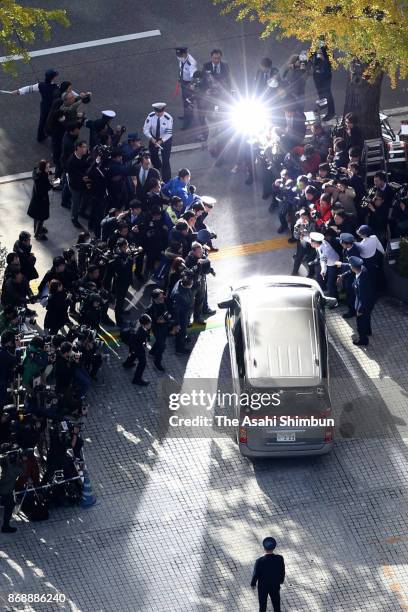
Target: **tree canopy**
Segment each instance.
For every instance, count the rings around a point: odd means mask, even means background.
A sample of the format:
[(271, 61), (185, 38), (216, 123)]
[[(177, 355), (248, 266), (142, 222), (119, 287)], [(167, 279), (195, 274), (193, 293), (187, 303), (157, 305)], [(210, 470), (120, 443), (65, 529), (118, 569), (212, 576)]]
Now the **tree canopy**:
[(301, 41), (309, 41), (314, 49), (323, 37), (331, 55), (335, 49), (339, 52), (339, 56), (331, 57), (334, 66), (339, 63), (347, 65), (355, 58), (367, 66), (366, 76), (374, 76), (379, 69), (388, 74), (394, 87), (398, 78), (406, 78), (408, 74), (408, 0), (338, 0), (213, 0), (218, 4), (224, 4), (224, 12), (236, 12), (239, 19), (257, 20), (265, 27), (261, 37), (266, 37), (275, 31), (281, 38), (293, 36)]
[(69, 23), (65, 10), (47, 10), (24, 6), (13, 0), (0, 0), (0, 46), (4, 55), (10, 57), (10, 61), (3, 63), (3, 68), (8, 71), (15, 72), (15, 64), (11, 56), (21, 56), (23, 60), (29, 61), (29, 53), (26, 47), (34, 42), (39, 34), (45, 40), (49, 39), (51, 31), (51, 22), (57, 22), (64, 25), (68, 25)]

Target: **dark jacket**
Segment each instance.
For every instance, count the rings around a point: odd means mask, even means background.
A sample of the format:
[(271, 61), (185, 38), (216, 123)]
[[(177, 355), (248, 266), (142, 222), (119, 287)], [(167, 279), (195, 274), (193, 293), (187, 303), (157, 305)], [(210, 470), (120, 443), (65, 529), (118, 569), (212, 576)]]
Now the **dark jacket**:
[(74, 378), (74, 373), (76, 365), (72, 362), (64, 358), (60, 355), (57, 355), (55, 363), (54, 373), (55, 377), (56, 385), (56, 393), (65, 393), (71, 386), (73, 382)]
[(112, 284), (112, 280), (113, 280), (115, 291), (120, 293), (125, 292), (132, 283), (133, 279), (133, 260), (126, 253), (118, 252), (113, 259), (109, 262), (104, 283), (105, 288), (110, 291)]
[(332, 74), (332, 70), (330, 60), (325, 45), (321, 49), (322, 58), (319, 58), (317, 53), (312, 54), (310, 59), (312, 68), (312, 74), (314, 81), (319, 83), (323, 82), (330, 81)]
[(257, 559), (255, 563), (251, 584), (252, 588), (258, 584), (258, 590), (274, 588), (278, 589), (285, 579), (285, 569), (284, 560), (281, 555), (273, 554), (265, 554), (264, 556)]
[(68, 162), (71, 156), (74, 152), (75, 146), (78, 136), (73, 136), (70, 132), (66, 132), (63, 136), (62, 142), (62, 146), (61, 163), (62, 167), (66, 172), (67, 168)]
[(172, 315), (174, 319), (175, 325), (180, 325), (192, 311), (194, 304), (194, 295), (192, 289), (190, 288), (183, 287), (180, 279), (175, 285), (172, 291), (171, 296)]
[(220, 61), (220, 73), (216, 72), (211, 61), (203, 64), (203, 71), (210, 73), (216, 82), (225, 90), (229, 92), (231, 91), (231, 78), (229, 65), (227, 63)]
[(145, 180), (144, 184), (142, 185), (139, 179), (139, 176), (141, 168), (141, 164), (137, 164), (134, 169), (135, 171), (135, 176), (137, 176), (138, 181), (136, 189), (136, 198), (142, 202), (149, 190), (151, 185), (152, 179), (156, 179), (160, 180), (160, 172), (156, 169), (152, 167), (148, 170)]
[(21, 283), (17, 283), (10, 277), (4, 283), (1, 297), (1, 301), (4, 306), (9, 305), (17, 307), (25, 306), (28, 298), (31, 294), (28, 281), (25, 277)]
[(355, 279), (353, 284), (356, 296), (355, 307), (357, 313), (367, 314), (373, 309), (375, 301), (375, 289), (372, 278), (366, 268), (363, 266), (359, 275)]
[(67, 171), (69, 178), (69, 184), (70, 188), (76, 191), (80, 191), (84, 192), (86, 189), (86, 185), (83, 179), (89, 166), (87, 155), (79, 158), (73, 153), (69, 159), (67, 165)]
[(12, 463), (6, 459), (2, 461), (1, 465), (0, 488), (0, 496), (10, 495), (14, 490), (17, 478), (23, 473), (23, 465), (18, 459), (16, 463)]
[(50, 205), (48, 192), (53, 188), (49, 180), (49, 175), (45, 172), (41, 172), (38, 168), (34, 168), (32, 177), (34, 181), (31, 198), (27, 213), (30, 217), (36, 220), (43, 221), (49, 218), (49, 207)]
[(143, 354), (145, 351), (147, 341), (150, 339), (150, 335), (149, 331), (145, 330), (141, 325), (138, 325), (135, 332), (130, 335), (129, 342), (129, 351), (137, 355)]
[(38, 273), (35, 268), (36, 258), (31, 251), (32, 247), (24, 245), (24, 244), (17, 240), (14, 244), (13, 251), (19, 256), (20, 264), (21, 271), (29, 282), (30, 281), (39, 277)]
[(47, 310), (44, 321), (44, 327), (49, 329), (56, 333), (65, 325), (69, 322), (68, 314), (67, 313), (70, 302), (67, 298), (65, 291), (62, 291), (49, 295), (46, 306), (46, 310)]

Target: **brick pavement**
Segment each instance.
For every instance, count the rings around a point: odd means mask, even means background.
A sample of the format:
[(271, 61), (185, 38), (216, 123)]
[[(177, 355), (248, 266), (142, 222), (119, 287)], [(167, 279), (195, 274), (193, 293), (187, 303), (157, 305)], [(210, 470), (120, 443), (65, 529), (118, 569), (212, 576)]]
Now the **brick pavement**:
[[(238, 454), (234, 442), (228, 437), (179, 439), (163, 434), (160, 418), (161, 406), (156, 403), (163, 385), (152, 384), (147, 390), (135, 388), (130, 384), (131, 373), (123, 371), (120, 362), (113, 358), (89, 397), (92, 408), (85, 428), (86, 455), (98, 504), (87, 511), (74, 508), (54, 510), (48, 523), (19, 524), (17, 535), (0, 538), (0, 610), (58, 610), (156, 612), (227, 612), (256, 610), (256, 598), (248, 586), (254, 558), (261, 554), (259, 543), (266, 534), (274, 534), (287, 563), (287, 581), (282, 591), (283, 611), (303, 612), (408, 610), (407, 548), (408, 538), (408, 477), (406, 424), (408, 377), (405, 361), (408, 312), (383, 298), (374, 311), (373, 340), (368, 351), (351, 345), (351, 325), (336, 311), (330, 312), (332, 393), (337, 425), (337, 442), (331, 455), (314, 458), (249, 461)], [(217, 379), (221, 389), (229, 387), (229, 366), (222, 324), (199, 334), (190, 360), (173, 358), (172, 346), (164, 357), (168, 372), (159, 380), (186, 386), (204, 372), (207, 379)], [(211, 282), (211, 302), (226, 284), (251, 271), (282, 272), (289, 270), (289, 252), (277, 252), (217, 262), (217, 279)], [(9, 593), (65, 593), (66, 604), (7, 604)], [(145, 377), (156, 379), (150, 365)], [(258, 223), (264, 216), (263, 210), (256, 211)]]

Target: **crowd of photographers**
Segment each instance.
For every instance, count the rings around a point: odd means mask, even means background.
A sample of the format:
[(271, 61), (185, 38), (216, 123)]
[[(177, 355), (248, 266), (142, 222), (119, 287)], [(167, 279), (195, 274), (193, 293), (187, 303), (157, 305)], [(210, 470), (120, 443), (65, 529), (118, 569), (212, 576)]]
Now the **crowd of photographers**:
[[(89, 102), (91, 93), (75, 94), (69, 81), (55, 85), (55, 71), (48, 71), (49, 108), (41, 114), (38, 137), (51, 136), (55, 169), (53, 178), (47, 160), (41, 160), (33, 174), (34, 185), (28, 212), (34, 222), (34, 239), (47, 240), (50, 189), (61, 189), (61, 206), (70, 208), (73, 225), (82, 230), (75, 245), (54, 258), (34, 295), (29, 283), (39, 277), (29, 231), (22, 231), (7, 257), (1, 294), (0, 333), (0, 445), (1, 468), (0, 495), (5, 510), (2, 531), (13, 533), (10, 521), (15, 503), (13, 491), (22, 491), (23, 509), (32, 520), (45, 518), (49, 504), (71, 503), (81, 499), (83, 459), (80, 421), (87, 413), (87, 394), (102, 365), (104, 356), (116, 354), (114, 336), (106, 328), (114, 324), (108, 312), (112, 308), (122, 341), (130, 348), (122, 367), (134, 370), (132, 383), (143, 387), (150, 383), (143, 378), (148, 349), (157, 372), (164, 372), (163, 357), (170, 339), (178, 356), (189, 354), (187, 328), (194, 323), (202, 324), (214, 312), (207, 302), (207, 275), (215, 274), (210, 259), (216, 237), (207, 224), (215, 200), (197, 194), (188, 169), (182, 168), (175, 177), (165, 183), (137, 133), (125, 134), (124, 127), (111, 128), (114, 111), (104, 111), (98, 120), (86, 120), (82, 105)], [(279, 99), (272, 127), (257, 142), (241, 139), (242, 149), (233, 160), (245, 167), (248, 184), (254, 180), (255, 159), (262, 170), (263, 199), (271, 199), (270, 211), (278, 210), (279, 233), (289, 232), (288, 240), (296, 245), (292, 274), (298, 274), (302, 263), (332, 297), (337, 297), (341, 282), (345, 291), (348, 310), (344, 317), (359, 316), (355, 285), (345, 271), (348, 264), (361, 282), (361, 265), (368, 273), (371, 310), (381, 277), (381, 259), (387, 238), (408, 232), (408, 202), (405, 190), (394, 191), (381, 171), (374, 176), (374, 188), (367, 194), (361, 161), (363, 142), (356, 115), (346, 115), (344, 124), (332, 131), (317, 121), (307, 137), (304, 110), (304, 83), (311, 66), (317, 90), (328, 100), (327, 121), (335, 112), (330, 90), (331, 71), (327, 54), (322, 49), (309, 60), (297, 56), (282, 75), (265, 57), (256, 76), (256, 92), (261, 100)], [(186, 127), (190, 125), (197, 105), (201, 126), (208, 135), (202, 98), (191, 96), (204, 77), (196, 74), (182, 85)], [(134, 291), (149, 281), (154, 282), (150, 305), (139, 315), (136, 325), (132, 313)], [(230, 74), (219, 50), (215, 50), (204, 72), (230, 83)], [(359, 340), (355, 344), (367, 344), (372, 329), (369, 316), (358, 321)], [(45, 308), (44, 334), (34, 327), (37, 312), (29, 306), (37, 301)], [(176, 50), (182, 71), (190, 58), (186, 48)], [(90, 130), (89, 144), (78, 137), (83, 124)], [(86, 232), (79, 221), (79, 216), (89, 220)]]

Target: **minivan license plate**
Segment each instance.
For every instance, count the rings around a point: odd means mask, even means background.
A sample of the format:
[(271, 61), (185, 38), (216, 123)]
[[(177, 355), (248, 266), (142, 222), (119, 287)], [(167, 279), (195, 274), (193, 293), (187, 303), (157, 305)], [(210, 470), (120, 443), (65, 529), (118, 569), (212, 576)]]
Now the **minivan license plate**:
[(277, 442), (295, 442), (296, 440), (296, 434), (294, 433), (277, 433)]

